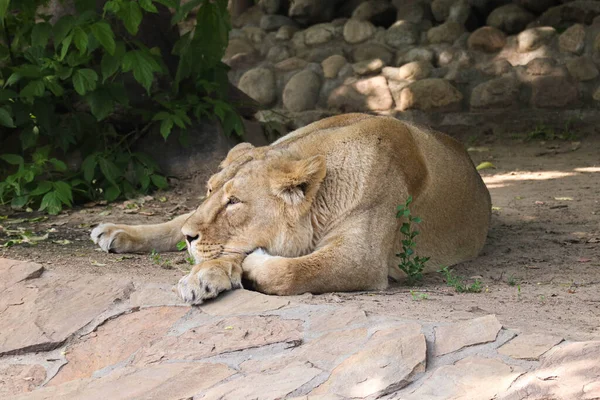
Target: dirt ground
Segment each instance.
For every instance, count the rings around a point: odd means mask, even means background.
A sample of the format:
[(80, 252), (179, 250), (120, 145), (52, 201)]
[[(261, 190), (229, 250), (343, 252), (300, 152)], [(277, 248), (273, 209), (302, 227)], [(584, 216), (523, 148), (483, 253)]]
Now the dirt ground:
[[(426, 276), (422, 286), (411, 288), (395, 283), (387, 291), (366, 293), (338, 293), (298, 296), (297, 301), (309, 303), (345, 303), (357, 305), (368, 312), (395, 315), (422, 321), (460, 320), (494, 313), (505, 327), (521, 331), (555, 334), (574, 340), (600, 339), (600, 134), (580, 134), (577, 142), (557, 140), (548, 141), (487, 137), (484, 141), (466, 143), (475, 162), (491, 161), (496, 168), (480, 171), (492, 194), (494, 208), (491, 229), (486, 247), (479, 258), (454, 267), (454, 274), (465, 277), (467, 284), (481, 280), (481, 293), (460, 293), (445, 284), (443, 274), (435, 273)], [(172, 190), (132, 202), (82, 207), (49, 218), (33, 213), (15, 213), (7, 209), (0, 209), (0, 230), (0, 245), (22, 237), (22, 231), (30, 232), (29, 242), (48, 234), (46, 239), (32, 243), (18, 243), (8, 247), (0, 247), (0, 257), (35, 261), (58, 273), (118, 274), (139, 281), (175, 283), (190, 268), (184, 252), (159, 255), (119, 255), (100, 252), (89, 239), (90, 228), (100, 222), (141, 223), (161, 222), (195, 207), (205, 191), (189, 182), (176, 182)]]

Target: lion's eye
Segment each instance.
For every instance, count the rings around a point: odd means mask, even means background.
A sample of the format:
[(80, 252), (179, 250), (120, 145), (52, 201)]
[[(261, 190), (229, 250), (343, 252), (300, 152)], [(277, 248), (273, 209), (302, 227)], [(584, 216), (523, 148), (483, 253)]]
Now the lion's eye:
[(238, 198), (234, 197), (230, 197), (228, 200), (227, 204), (228, 206), (231, 205), (237, 204), (241, 202)]

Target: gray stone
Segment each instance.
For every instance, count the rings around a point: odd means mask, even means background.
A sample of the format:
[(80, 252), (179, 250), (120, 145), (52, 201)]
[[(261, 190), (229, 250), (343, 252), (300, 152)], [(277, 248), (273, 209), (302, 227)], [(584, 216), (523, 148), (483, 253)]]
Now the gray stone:
[(367, 60), (352, 64), (352, 68), (357, 75), (365, 75), (376, 74), (380, 72), (384, 66), (384, 62), (380, 59), (373, 59), (371, 60)]
[(380, 59), (387, 65), (391, 64), (393, 55), (385, 46), (375, 43), (365, 43), (356, 47), (353, 53), (353, 58), (354, 62), (366, 61), (373, 59)]
[(563, 76), (540, 76), (533, 79), (531, 83), (532, 88), (531, 101), (531, 105), (538, 108), (562, 108), (576, 103), (579, 97), (579, 93), (577, 88), (570, 80)]
[(459, 109), (463, 97), (462, 93), (445, 80), (436, 78), (430, 78), (417, 81), (412, 83), (401, 91), (400, 98), (400, 102), (396, 107), (401, 111), (416, 109), (425, 111), (432, 110), (455, 110)]
[(334, 38), (335, 34), (335, 27), (331, 24), (319, 24), (313, 26), (309, 28), (304, 32), (304, 36), (305, 44), (309, 46), (321, 45), (330, 41)]
[(260, 21), (260, 28), (266, 31), (274, 31), (279, 29), (283, 26), (289, 25), (290, 26), (297, 26), (297, 23), (291, 19), (285, 16), (281, 15), (264, 15)]
[(541, 13), (545, 11), (549, 8), (557, 4), (559, 0), (514, 0), (514, 2), (518, 4), (524, 8), (532, 12), (537, 14)]
[(587, 25), (592, 24), (594, 18), (600, 15), (600, 2), (591, 0), (574, 0), (556, 7), (552, 7), (544, 12), (538, 19), (541, 26), (551, 26), (557, 28), (564, 28), (574, 23), (579, 23)]
[(486, 26), (487, 27), (482, 27), (471, 33), (468, 39), (468, 47), (472, 50), (482, 51), (488, 53), (492, 53), (500, 51), (506, 45), (506, 35), (497, 28)]
[(242, 30), (247, 38), (251, 41), (256, 44), (261, 44), (264, 40), (266, 35), (267, 35), (265, 31), (257, 27), (251, 26), (247, 26), (242, 28)]
[(269, 14), (276, 14), (279, 10), (281, 5), (281, 1), (279, 0), (259, 0), (258, 2), (258, 6), (262, 9), (264, 13)]
[(506, 74), (513, 70), (513, 66), (505, 59), (499, 59), (480, 65), (479, 68), (483, 73), (489, 75), (498, 76)]
[(402, 98), (401, 94), (403, 89), (407, 87), (411, 82), (404, 80), (405, 81), (398, 80), (394, 80), (390, 79), (389, 81), (388, 79), (388, 86), (393, 99), (398, 109), (398, 105), (401, 104), (401, 100)]
[(431, 49), (418, 47), (410, 49), (406, 52), (398, 53), (396, 60), (396, 65), (399, 66), (409, 62), (418, 61), (426, 61), (431, 63), (434, 59), (434, 53)]
[(435, 328), (435, 335), (434, 354), (438, 356), (454, 352), (464, 347), (490, 342), (495, 340), (498, 333), (502, 326), (493, 314), (482, 317)]
[(497, 28), (509, 34), (514, 34), (523, 30), (530, 22), (534, 20), (535, 16), (518, 5), (516, 4), (508, 4), (503, 6), (502, 6), (495, 9), (490, 13), (487, 19), (487, 25)]
[(520, 377), (517, 381), (513, 383), (509, 390), (496, 398), (500, 400), (543, 399), (567, 399), (592, 400), (600, 398), (600, 362), (600, 341), (592, 341), (588, 342), (577, 342), (554, 348), (542, 356), (541, 364), (539, 368)]
[(464, 26), (459, 23), (450, 21), (435, 27), (431, 28), (427, 33), (427, 38), (429, 42), (433, 44), (440, 43), (452, 43), (458, 39), (465, 31)]
[(358, 111), (378, 111), (389, 110), (393, 105), (393, 101), (385, 78), (381, 76), (353, 81), (347, 83), (333, 90), (329, 96), (327, 103), (328, 107), (340, 110), (345, 112)]
[(287, 46), (283, 45), (277, 45), (270, 48), (267, 54), (266, 59), (273, 63), (277, 63), (284, 60), (289, 59), (292, 55), (291, 51)]
[(457, 22), (463, 25), (467, 20), (470, 13), (470, 6), (466, 0), (434, 0), (431, 4), (432, 13), (435, 19), (440, 22), (449, 21)]
[(397, 20), (403, 20), (411, 22), (418, 24), (426, 20), (432, 19), (431, 10), (429, 5), (424, 2), (408, 2), (402, 1), (398, 4), (395, 4), (397, 9)]
[(344, 361), (333, 370), (327, 381), (317, 388), (310, 394), (332, 394), (341, 396), (345, 398), (365, 398), (371, 396), (376, 398), (400, 389), (409, 384), (416, 374), (424, 371), (426, 363), (426, 345), (424, 335), (420, 334), (408, 336), (404, 331), (396, 331), (395, 334), (389, 334), (382, 338), (374, 337), (361, 350)]
[(516, 359), (537, 360), (545, 353), (564, 340), (559, 337), (542, 334), (522, 334), (524, 335), (519, 335), (498, 349), (499, 353)]
[[(99, 276), (61, 276), (49, 275), (16, 283), (5, 289), (0, 297), (0, 355), (53, 349), (62, 343), (77, 331), (92, 322), (103, 313), (110, 310), (114, 303), (127, 299), (133, 290), (131, 281)], [(11, 274), (13, 277), (37, 275), (39, 267), (26, 263), (20, 263), (25, 270), (20, 274), (14, 269)]]
[(297, 57), (292, 57), (279, 62), (274, 66), (277, 70), (282, 71), (291, 71), (305, 68), (309, 63), (305, 60), (301, 59)]
[(526, 72), (530, 75), (548, 75), (556, 72), (556, 61), (551, 58), (537, 58), (530, 61), (526, 66)]
[(238, 85), (239, 89), (264, 106), (270, 106), (276, 99), (276, 87), (274, 73), (269, 69), (261, 67), (249, 70), (242, 76)]
[(564, 32), (559, 36), (559, 47), (562, 52), (566, 52), (575, 54), (580, 55), (584, 50), (586, 33), (584, 25), (580, 24), (575, 24), (570, 27)]
[(414, 81), (427, 78), (430, 76), (433, 67), (430, 62), (424, 61), (416, 61), (414, 62), (408, 63), (399, 68), (397, 72), (396, 78), (391, 79)]
[(414, 390), (400, 398), (404, 400), (419, 400), (423, 399), (434, 400), (457, 399), (471, 399), (475, 400), (494, 399), (498, 398), (500, 394), (505, 392), (511, 385), (523, 372), (519, 367), (512, 367), (498, 360), (476, 357), (468, 357), (457, 362), (453, 365), (445, 365), (436, 369), (430, 377)]
[(396, 20), (396, 15), (395, 17), (396, 10), (390, 2), (386, 0), (369, 0), (361, 3), (353, 10), (351, 19), (366, 20), (380, 26), (387, 26)]
[(518, 44), (518, 51), (521, 53), (529, 52), (549, 43), (556, 35), (556, 30), (551, 27), (540, 27), (538, 28), (531, 28), (526, 30), (522, 32), (517, 36)]
[(319, 75), (312, 71), (308, 70), (304, 70), (296, 74), (289, 80), (284, 89), (282, 97), (284, 107), (290, 111), (297, 112), (309, 110), (314, 108), (318, 100), (319, 92), (321, 85), (321, 79)]
[(386, 31), (385, 36), (385, 42), (389, 45), (395, 48), (401, 48), (405, 46), (414, 44), (419, 41), (420, 35), (418, 28), (415, 24), (407, 21), (397, 21)]
[(333, 55), (320, 62), (324, 73), (324, 78), (335, 78), (342, 67), (348, 63), (345, 57), (341, 55)]
[(471, 107), (475, 109), (484, 109), (507, 108), (517, 103), (519, 94), (519, 83), (514, 77), (511, 76), (507, 77), (500, 77), (480, 84), (474, 88), (471, 96), (470, 103)]
[(350, 19), (345, 23), (343, 30), (343, 34), (345, 41), (351, 44), (355, 44), (363, 42), (368, 39), (374, 35), (376, 30), (374, 25), (368, 21), (357, 20), (355, 19)]
[(566, 66), (571, 76), (579, 81), (587, 81), (595, 79), (599, 74), (598, 69), (592, 59), (585, 56), (583, 56), (567, 61)]
[(280, 27), (277, 32), (275, 37), (279, 40), (290, 40), (293, 36), (298, 30), (298, 28), (294, 26), (289, 25), (285, 25), (285, 26)]

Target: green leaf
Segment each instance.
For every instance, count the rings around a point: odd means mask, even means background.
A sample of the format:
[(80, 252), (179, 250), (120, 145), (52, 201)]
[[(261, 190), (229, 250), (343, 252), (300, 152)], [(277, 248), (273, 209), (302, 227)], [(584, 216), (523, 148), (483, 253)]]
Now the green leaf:
[(135, 35), (137, 34), (140, 24), (142, 20), (142, 13), (138, 3), (133, 1), (120, 3), (120, 8), (117, 13), (117, 16), (122, 20), (125, 27), (130, 34)]
[(85, 181), (90, 182), (93, 180), (95, 173), (95, 169), (98, 164), (97, 158), (97, 154), (93, 154), (89, 155), (83, 162), (81, 167)]
[(62, 61), (65, 57), (67, 53), (71, 43), (73, 39), (73, 34), (70, 34), (62, 41), (62, 45), (59, 60)]
[(62, 86), (59, 84), (56, 76), (48, 76), (43, 78), (46, 88), (48, 88), (55, 96), (60, 97), (64, 94), (64, 90)]
[(75, 25), (76, 21), (72, 15), (65, 15), (59, 19), (53, 28), (53, 37), (56, 50), (59, 44), (65, 39)]
[(412, 222), (417, 223), (417, 224), (422, 222), (422, 219), (419, 217), (415, 217), (411, 219)]
[(29, 195), (24, 195), (20, 196), (14, 196), (11, 202), (11, 207), (14, 208), (19, 209), (24, 207), (29, 201)]
[(116, 46), (114, 38), (114, 34), (109, 24), (103, 21), (100, 21), (90, 26), (91, 33), (106, 50), (110, 55), (114, 55), (116, 48)]
[(115, 47), (114, 54), (105, 53), (102, 58), (101, 63), (101, 71), (103, 78), (103, 83), (111, 76), (118, 71), (124, 56), (125, 52), (125, 46), (123, 42), (116, 42)]
[(35, 133), (33, 128), (31, 129), (23, 129), (19, 135), (21, 143), (23, 150), (26, 150), (36, 145), (38, 137), (38, 134)]
[(112, 186), (108, 188), (107, 189), (104, 196), (107, 201), (111, 202), (117, 199), (121, 193), (121, 191), (118, 187), (114, 186)]
[(32, 46), (39, 46), (45, 48), (48, 42), (49, 38), (52, 33), (52, 26), (47, 22), (42, 22), (34, 25), (31, 34), (31, 42)]
[(35, 80), (30, 82), (21, 90), (20, 95), (21, 98), (31, 99), (31, 100), (35, 97), (42, 97), (45, 91), (45, 86), (43, 80)]
[(123, 59), (122, 66), (123, 72), (127, 72), (133, 70), (134, 77), (146, 90), (149, 94), (153, 79), (153, 73), (163, 71), (160, 65), (147, 50), (135, 50), (126, 53)]
[(172, 130), (174, 124), (173, 119), (170, 118), (162, 120), (160, 127), (160, 132), (164, 139), (166, 140), (170, 134)]
[(52, 182), (48, 181), (41, 181), (35, 189), (30, 192), (29, 193), (30, 196), (39, 196), (44, 194), (48, 192), (52, 189)]
[(99, 158), (98, 161), (102, 173), (109, 182), (114, 186), (118, 186), (116, 181), (122, 174), (120, 169), (111, 161), (104, 158)]
[(152, 0), (139, 0), (139, 5), (145, 10), (152, 13), (158, 13), (156, 6), (155, 7), (153, 3), (152, 5)]
[(0, 25), (4, 25), (4, 20), (8, 9), (10, 4), (10, 0), (0, 0)]
[(40, 206), (39, 211), (47, 210), (48, 213), (54, 215), (58, 214), (62, 210), (62, 206), (61, 201), (57, 195), (56, 191), (51, 191), (46, 193), (41, 202)]
[(7, 87), (12, 85), (18, 82), (22, 77), (21, 73), (15, 72), (13, 73), (12, 73), (6, 81), (4, 85), (4, 87)]
[(98, 121), (102, 120), (111, 114), (114, 110), (114, 102), (109, 92), (105, 90), (101, 89), (87, 94), (85, 97), (90, 107), (91, 112)]
[(406, 223), (403, 223), (400, 230), (401, 230), (401, 233), (407, 236), (411, 235), (410, 234), (410, 224)]
[(12, 117), (9, 112), (5, 109), (4, 108), (0, 108), (0, 125), (10, 128), (15, 128), (14, 122)]
[(73, 199), (71, 186), (67, 183), (63, 181), (58, 181), (53, 184), (55, 189), (56, 195), (61, 202), (66, 205), (70, 207), (72, 206)]
[(177, 250), (180, 251), (181, 251), (187, 248), (187, 243), (185, 241), (181, 241), (177, 243)]
[(0, 154), (0, 158), (9, 164), (14, 165), (21, 165), (25, 162), (24, 161), (23, 157), (20, 156), (15, 154), (2, 154), (1, 156)]
[(88, 36), (82, 28), (78, 26), (73, 31), (73, 41), (75, 45), (80, 52), (80, 54), (82, 54), (86, 52), (89, 43)]
[(167, 189), (168, 187), (168, 183), (165, 177), (162, 176), (157, 174), (151, 174), (150, 178), (152, 182), (157, 188), (162, 189)]
[(81, 95), (85, 95), (87, 92), (95, 90), (98, 77), (97, 73), (91, 69), (86, 68), (84, 69), (80, 69), (75, 72), (72, 77), (73, 84), (76, 91)]
[(48, 161), (54, 166), (54, 167), (56, 171), (60, 172), (64, 172), (67, 171), (67, 165), (62, 161), (55, 158), (53, 158)]
[(171, 115), (171, 114), (165, 111), (161, 111), (156, 114), (155, 115), (152, 119), (152, 121), (159, 121), (167, 119), (170, 119)]

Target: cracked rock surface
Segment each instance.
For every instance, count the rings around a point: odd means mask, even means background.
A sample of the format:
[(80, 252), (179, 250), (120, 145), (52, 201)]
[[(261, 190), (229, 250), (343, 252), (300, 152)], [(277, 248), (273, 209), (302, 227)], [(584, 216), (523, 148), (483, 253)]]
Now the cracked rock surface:
[(0, 258), (0, 398), (15, 399), (316, 399), (382, 398), (389, 399), (600, 399), (600, 341), (567, 342), (556, 336), (506, 330), (494, 314), (452, 323), (423, 322), (367, 312), (357, 307), (340, 304), (303, 304), (298, 297), (274, 297), (244, 290), (236, 290), (199, 307), (182, 306), (168, 285), (155, 282), (136, 283), (108, 276), (66, 275), (46, 271), (38, 264)]

